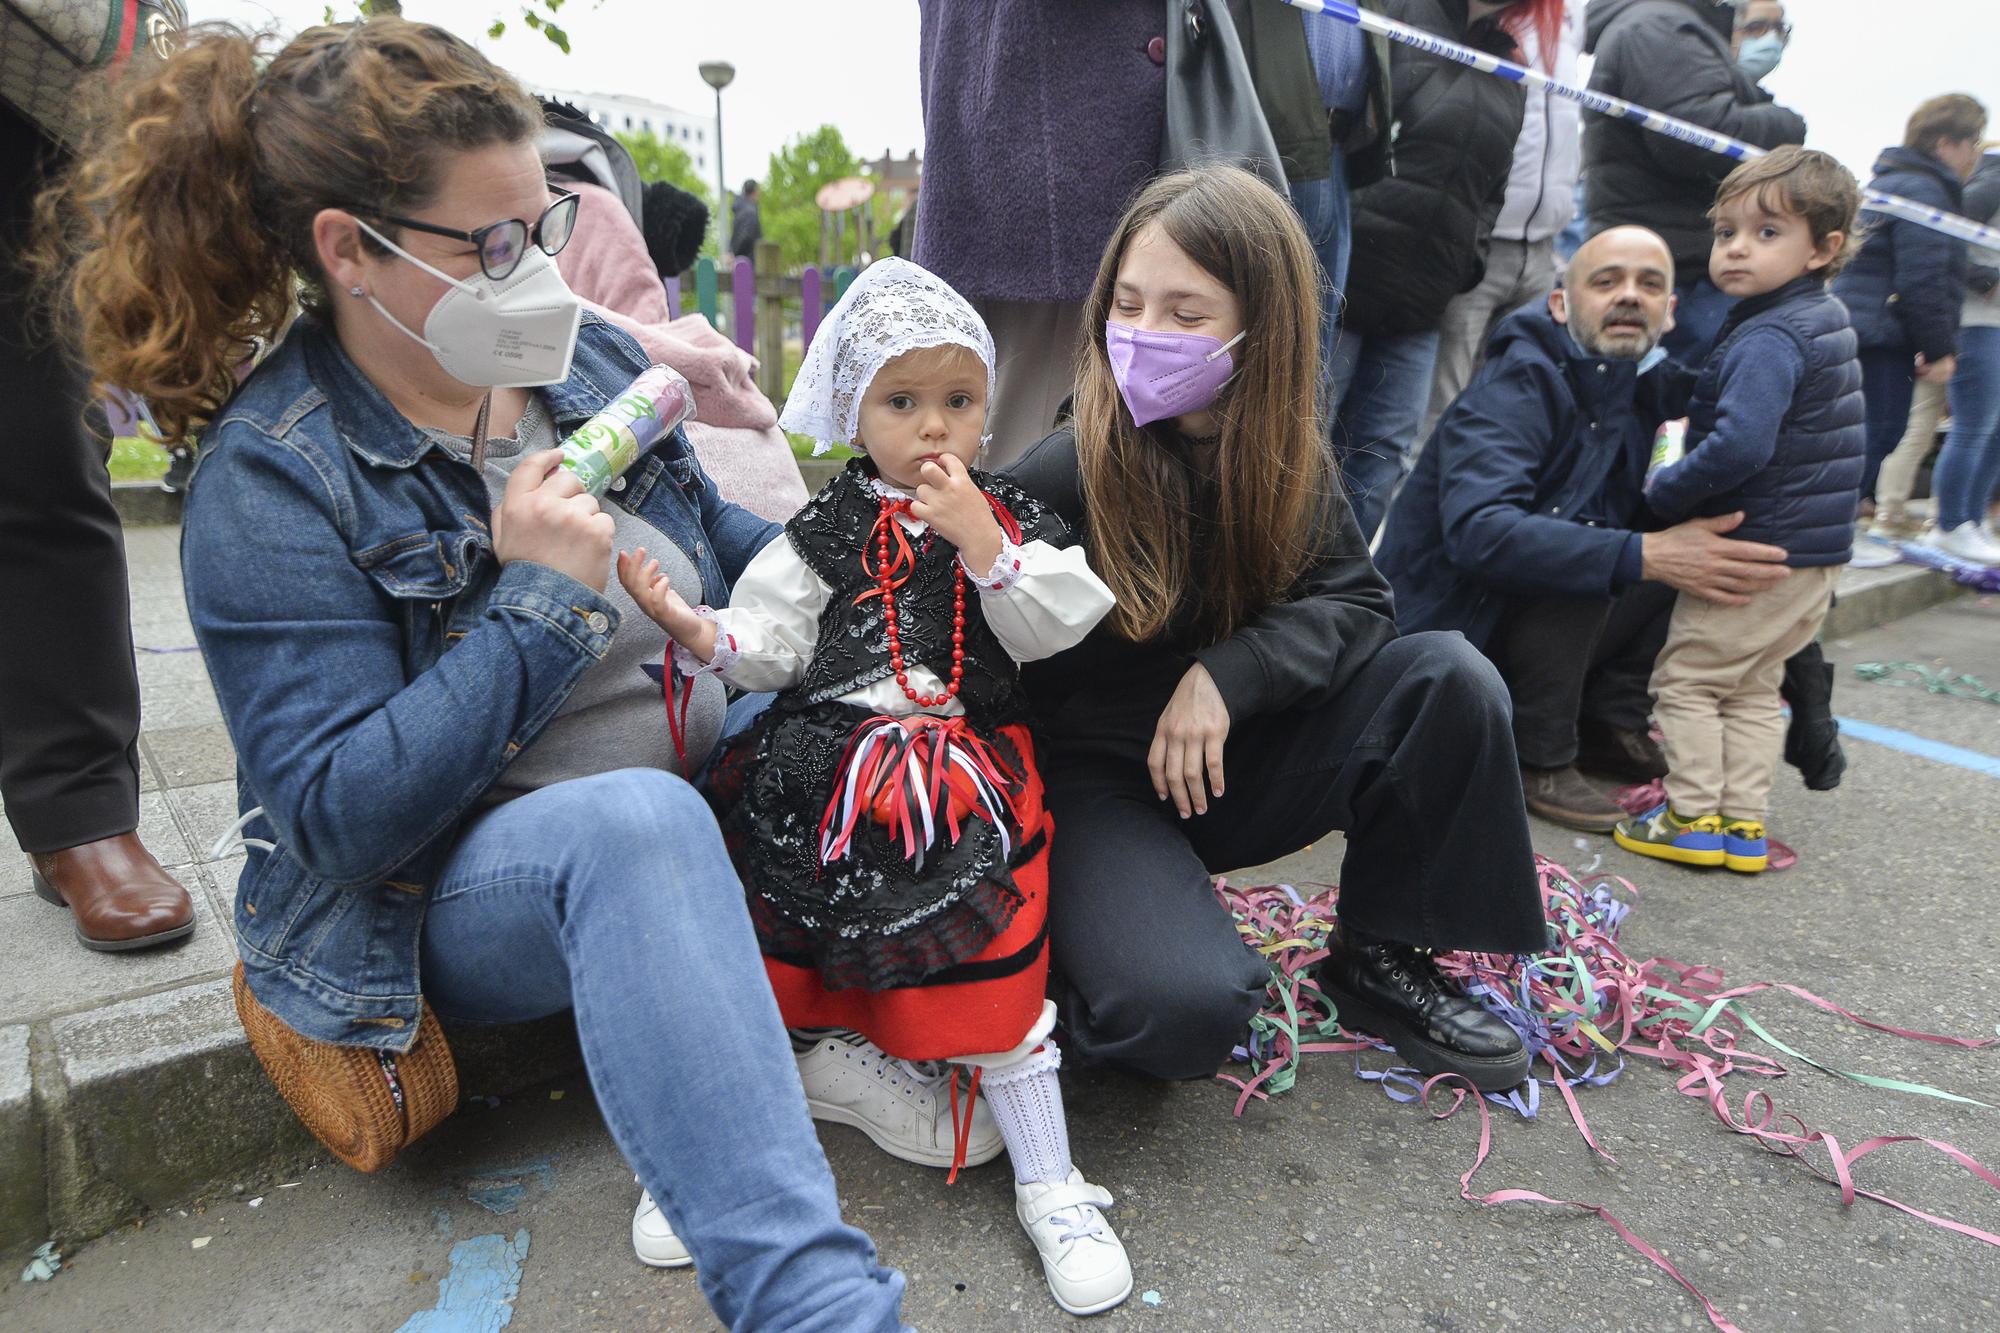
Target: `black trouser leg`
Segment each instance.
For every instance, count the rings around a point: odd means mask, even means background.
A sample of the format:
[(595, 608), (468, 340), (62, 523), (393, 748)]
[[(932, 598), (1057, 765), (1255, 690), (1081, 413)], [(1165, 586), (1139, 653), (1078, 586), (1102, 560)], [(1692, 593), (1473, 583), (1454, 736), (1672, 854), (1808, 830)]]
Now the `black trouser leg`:
[(1514, 740), (1521, 764), (1538, 769), (1561, 769), (1575, 762), (1578, 750), (1577, 726), (1594, 650), (1615, 604), (1610, 598), (1552, 597), (1513, 601), (1499, 623), (1493, 639), (1493, 656), (1511, 698)]
[(1152, 793), (1144, 768), (1134, 764), (1053, 766), (1047, 799), (1057, 827), (1051, 854), (1051, 917), (1059, 1001), (1078, 1051), (1162, 1077), (1198, 1077), (1219, 1068), (1263, 993), (1267, 965), (1246, 950), (1209, 886), (1209, 874), (1286, 856), (1336, 828), (1347, 832), (1341, 903), (1342, 917), (1369, 934), (1424, 946), (1503, 952), (1539, 951), (1545, 936), (1503, 685), (1490, 664), (1458, 635), (1421, 634), (1388, 644), (1341, 695), (1327, 706), (1251, 718), (1233, 729), (1224, 754), (1226, 792), (1205, 815), (1183, 821)]
[(1664, 645), (1677, 593), (1673, 588), (1659, 582), (1641, 582), (1623, 591), (1614, 602), (1592, 654), (1591, 667), (1585, 681), (1579, 716), (1617, 731), (1646, 731), (1653, 706), (1648, 682)]
[[(49, 329), (33, 315), (24, 276), (9, 262), (0, 273), (0, 401), (7, 405), (0, 431), (0, 490), (0, 797), (19, 843), (28, 852), (54, 851), (130, 831), (137, 826), (139, 697), (130, 627), (127, 579), (119, 518), (111, 500), (105, 452), (81, 422), (87, 378), (56, 346)], [(46, 141), (11, 109), (0, 110), (0, 255), (22, 254), (37, 159)]]

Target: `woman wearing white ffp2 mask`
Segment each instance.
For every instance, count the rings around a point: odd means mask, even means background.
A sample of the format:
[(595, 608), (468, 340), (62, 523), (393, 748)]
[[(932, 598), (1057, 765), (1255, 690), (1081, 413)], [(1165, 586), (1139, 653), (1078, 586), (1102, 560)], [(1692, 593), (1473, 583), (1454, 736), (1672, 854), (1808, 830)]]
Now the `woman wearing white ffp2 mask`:
[(402, 333), (427, 348), (451, 377), (475, 388), (530, 388), (556, 383), (567, 378), (581, 316), (581, 302), (570, 290), (553, 261), (573, 230), (578, 203), (575, 194), (555, 189), (556, 196), (532, 222), (509, 217), (472, 229), (445, 226), (386, 213), (377, 215), (386, 224), (464, 244), (477, 260), (477, 272), (465, 277), (446, 272), (398, 244), (358, 215), (355, 224), (379, 245), (447, 286), (425, 319), (421, 333), (410, 328), (361, 283), (351, 289)]

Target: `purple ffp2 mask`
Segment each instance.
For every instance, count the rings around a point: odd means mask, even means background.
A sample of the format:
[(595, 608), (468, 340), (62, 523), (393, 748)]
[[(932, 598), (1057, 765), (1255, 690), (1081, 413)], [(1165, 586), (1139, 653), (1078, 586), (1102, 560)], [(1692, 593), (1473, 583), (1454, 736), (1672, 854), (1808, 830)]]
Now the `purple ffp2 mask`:
[(1227, 349), (1246, 336), (1241, 331), (1226, 343), (1205, 335), (1165, 331), (1144, 331), (1114, 322), (1106, 322), (1107, 349), (1113, 376), (1137, 426), (1208, 409), (1236, 369)]

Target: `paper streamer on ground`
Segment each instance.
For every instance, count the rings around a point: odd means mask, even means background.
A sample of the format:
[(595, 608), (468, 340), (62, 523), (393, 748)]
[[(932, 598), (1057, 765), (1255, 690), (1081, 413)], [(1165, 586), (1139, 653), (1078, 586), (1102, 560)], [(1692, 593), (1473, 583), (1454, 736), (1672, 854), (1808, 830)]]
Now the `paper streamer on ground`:
[[(1304, 1053), (1356, 1052), (1355, 1073), (1398, 1102), (1421, 1104), (1434, 1118), (1448, 1118), (1470, 1097), (1480, 1113), (1479, 1142), (1473, 1163), (1460, 1179), (1460, 1197), (1482, 1205), (1537, 1203), (1592, 1213), (1697, 1299), (1714, 1328), (1734, 1333), (1736, 1328), (1661, 1252), (1600, 1205), (1510, 1188), (1475, 1196), (1470, 1183), (1488, 1159), (1493, 1139), (1488, 1100), (1534, 1118), (1545, 1087), (1554, 1090), (1590, 1150), (1610, 1163), (1617, 1161), (1593, 1135), (1576, 1090), (1606, 1084), (1623, 1074), (1628, 1056), (1659, 1062), (1677, 1073), (1676, 1089), (1705, 1103), (1728, 1129), (1798, 1161), (1839, 1189), (1843, 1205), (1863, 1196), (1947, 1231), (2000, 1248), (1999, 1234), (1924, 1211), (1856, 1185), (1853, 1172), (1861, 1159), (1893, 1144), (1921, 1142), (2000, 1192), (2000, 1176), (1949, 1143), (1913, 1135), (1876, 1135), (1850, 1149), (1792, 1116), (1780, 1114), (1769, 1092), (1753, 1091), (1733, 1109), (1725, 1082), (1732, 1075), (1779, 1079), (1790, 1071), (1778, 1058), (1741, 1045), (1750, 1036), (1784, 1056), (1865, 1086), (1984, 1108), (1986, 1103), (1929, 1085), (1839, 1069), (1796, 1050), (1752, 1016), (1742, 1001), (1757, 992), (1780, 991), (1871, 1030), (1931, 1044), (1978, 1050), (2000, 1044), (2000, 1039), (1955, 1037), (1903, 1029), (1862, 1017), (1800, 987), (1771, 981), (1726, 987), (1721, 969), (1660, 958), (1635, 961), (1617, 943), (1637, 889), (1611, 875), (1581, 878), (1540, 856), (1535, 864), (1549, 930), (1550, 948), (1533, 958), (1477, 954), (1440, 954), (1439, 969), (1519, 1033), (1536, 1063), (1548, 1072), (1507, 1093), (1480, 1096), (1453, 1075), (1427, 1079), (1411, 1069), (1364, 1067), (1361, 1053), (1394, 1051), (1370, 1038), (1346, 1032), (1311, 976), (1336, 919), (1337, 890), (1327, 885), (1310, 898), (1289, 884), (1241, 890), (1219, 880), (1215, 889), (1246, 943), (1272, 966), (1267, 1001), (1235, 1055), (1251, 1072), (1216, 1076), (1239, 1090), (1234, 1110), (1291, 1088)], [(1432, 1106), (1440, 1090), (1451, 1098), (1448, 1105)]]
[[(1600, 114), (1618, 117), (1646, 129), (1739, 161), (1764, 156), (1765, 150), (1708, 129), (1596, 91), (1563, 82), (1544, 73), (1440, 37), (1341, 0), (1277, 0), (1309, 14), (1352, 24), (1400, 43), (1563, 98)], [(2000, 231), (1959, 215), (1948, 213), (1917, 201), (1864, 188), (1864, 206), (1988, 249), (2000, 249)]]

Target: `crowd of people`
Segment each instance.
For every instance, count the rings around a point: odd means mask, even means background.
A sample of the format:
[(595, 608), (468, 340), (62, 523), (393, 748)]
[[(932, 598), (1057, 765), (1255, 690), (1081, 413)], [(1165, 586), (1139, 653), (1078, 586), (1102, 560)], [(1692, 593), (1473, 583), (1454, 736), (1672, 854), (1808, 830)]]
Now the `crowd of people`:
[[(305, 1042), (371, 1053), (392, 1076), (429, 1014), (491, 1024), (573, 1010), (597, 1104), (642, 1189), (630, 1234), (642, 1262), (698, 1268), (705, 1296), (731, 1327), (901, 1328), (902, 1279), (842, 1217), (813, 1120), (852, 1124), (898, 1159), (954, 1171), (1008, 1155), (1019, 1221), (1063, 1310), (1090, 1315), (1127, 1299), (1134, 1265), (1069, 1148), (1056, 1032), (1075, 1057), (1158, 1079), (1203, 1078), (1225, 1061), (1267, 988), (1210, 879), (1344, 832), (1339, 923), (1317, 977), (1342, 1017), (1422, 1072), (1502, 1091), (1528, 1074), (1520, 1035), (1438, 972), (1434, 951), (1534, 954), (1546, 944), (1527, 816), (1606, 833), (1640, 856), (1755, 875), (1780, 755), (1823, 789), (1843, 767), (1818, 637), (1841, 568), (1875, 536), (1990, 565), (2000, 458), (2000, 256), (1862, 207), (1860, 186), (1763, 87), (1792, 35), (1780, 0), (1361, 0), (1365, 8), (1572, 81), (1589, 54), (1592, 86), (1771, 151), (1742, 164), (1506, 80), (1274, 4), (1211, 5), (1281, 160), (1158, 171), (1171, 78), (1158, 4), (922, 0), (926, 174), (905, 259), (868, 266), (819, 327), (781, 416), (751, 388), (746, 360), (698, 320), (668, 321), (646, 223), (609, 179), (557, 171), (548, 116), (503, 69), (445, 30), (392, 17), (312, 28), (282, 45), (212, 24), (120, 82), (117, 106), (63, 152), (21, 108), (6, 108), (9, 249), (32, 254), (67, 341), (39, 337), (34, 293), (9, 282), (0, 373), (28, 412), (35, 463), (5, 495), (6, 648), (0, 651), (0, 788), (42, 896), (70, 909), (86, 948), (127, 951), (186, 937), (193, 908), (136, 838), (138, 708), (116, 521), (80, 407), (88, 380), (142, 397), (169, 443), (196, 447), (182, 546), (189, 615), (237, 754), (245, 863), (234, 922), (247, 1002)], [(1875, 166), (1876, 188), (2000, 224), (2000, 160), (1974, 98), (1927, 99)], [(557, 445), (657, 360), (686, 373), (704, 410), (598, 492), (561, 465)], [(857, 452), (809, 501), (777, 428)], [(1913, 482), (1947, 411), (1931, 524), (1912, 522)], [(1665, 799), (1629, 817), (1607, 786), (1658, 782)], [(728, 1086), (703, 1075), (722, 1030), (737, 1050)], [(732, 219), (738, 249), (758, 231), (752, 182)]]

